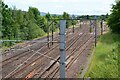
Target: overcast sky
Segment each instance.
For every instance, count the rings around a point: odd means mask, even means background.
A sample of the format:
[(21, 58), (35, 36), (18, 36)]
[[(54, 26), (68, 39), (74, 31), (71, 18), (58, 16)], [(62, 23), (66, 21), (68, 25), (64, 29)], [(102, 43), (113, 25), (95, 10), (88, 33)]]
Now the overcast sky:
[(27, 11), (29, 7), (30, 6), (38, 8), (40, 12), (47, 12), (45, 13), (49, 12), (53, 14), (62, 14), (64, 12), (68, 12), (70, 14), (85, 15), (98, 15), (105, 14), (110, 12), (111, 6), (115, 1), (116, 0), (4, 0), (5, 3), (9, 5), (9, 7), (17, 6), (15, 7), (18, 9), (19, 9)]

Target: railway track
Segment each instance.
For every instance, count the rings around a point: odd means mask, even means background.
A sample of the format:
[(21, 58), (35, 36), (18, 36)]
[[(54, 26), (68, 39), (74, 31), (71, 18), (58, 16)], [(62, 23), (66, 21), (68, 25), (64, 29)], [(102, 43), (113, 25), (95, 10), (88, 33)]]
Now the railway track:
[[(5, 66), (6, 67), (7, 64), (12, 64), (12, 62), (17, 63), (16, 67), (17, 66), (21, 64), (22, 61), (24, 63), (22, 63), (21, 67), (17, 68), (18, 69), (14, 68), (10, 72), (9, 70), (12, 66), (9, 68), (7, 67), (6, 69), (3, 73), (5, 78), (23, 78), (23, 80), (26, 80), (30, 78), (59, 78), (59, 64), (60, 60), (59, 51), (59, 46), (58, 44), (54, 44), (50, 49), (47, 49), (47, 45), (36, 49), (32, 49), (27, 51), (23, 53), (19, 56), (12, 57), (11, 60), (9, 57), (7, 61), (3, 61), (7, 63), (3, 63), (3, 70)], [(86, 24), (83, 24), (84, 27), (80, 28), (82, 29), (76, 28), (76, 29), (75, 33), (70, 34), (72, 33), (67, 32), (67, 41), (66, 56), (67, 54), (66, 61), (66, 70), (67, 72), (70, 68), (78, 58), (79, 57), (80, 57), (82, 53), (83, 55), (86, 49), (89, 45), (89, 44), (93, 43), (94, 35), (89, 33), (89, 29)], [(59, 40), (58, 35), (55, 39), (54, 37), (55, 40)], [(31, 57), (32, 53), (33, 54), (36, 53), (36, 55), (33, 55), (31, 59), (29, 57)], [(20, 58), (21, 59), (23, 59), (23, 60), (19, 62)], [(22, 58), (25, 56), (27, 56), (27, 58)], [(24, 62), (23, 61), (26, 59), (28, 60)], [(35, 44), (39, 44), (37, 43), (32, 43)], [(4, 72), (5, 72), (7, 73), (5, 74)], [(35, 45), (30, 45), (33, 46)], [(15, 61), (17, 62), (14, 62)], [(14, 70), (15, 69), (15, 72)]]
[[(13, 75), (9, 75), (13, 78), (15, 78), (15, 77), (17, 78), (22, 77), (27, 78), (36, 77), (34, 78), (41, 76), (44, 77), (48, 77), (52, 78), (50, 77), (54, 78), (57, 73), (58, 75), (59, 66), (56, 67), (58, 68), (54, 69), (56, 71), (51, 71), (50, 75), (49, 72), (53, 66), (58, 65), (60, 65), (58, 64), (59, 62), (59, 56), (58, 55), (60, 54), (53, 54), (55, 53), (59, 53), (56, 51), (60, 49), (59, 48), (58, 46), (54, 46), (58, 48), (56, 49), (57, 48), (53, 48), (57, 50), (54, 51), (50, 50), (52, 51), (48, 53), (52, 53), (48, 55), (49, 54), (46, 54), (47, 56), (55, 58), (53, 60), (51, 59), (52, 64), (51, 62), (50, 66), (46, 65), (44, 65), (49, 63), (48, 62), (44, 64), (41, 65), (42, 64), (39, 64), (37, 63), (45, 61), (49, 60), (51, 60), (43, 55), (40, 54), (42, 54), (41, 51), (38, 51), (38, 53), (37, 51), (38, 55), (36, 55), (36, 57), (40, 55), (41, 57), (37, 58), (36, 61), (38, 62), (32, 62), (30, 64), (23, 68), (19, 70), (17, 70), (19, 71), (11, 74)], [(71, 50), (72, 48), (71, 49), (72, 46), (74, 47), (78, 47), (79, 42), (76, 41), (80, 40), (79, 37), (80, 36), (81, 36), (84, 34), (81, 33), (80, 33), (76, 35), (80, 35), (79, 36), (75, 36), (74, 39), (72, 36), (73, 41), (72, 39), (71, 42), (68, 43), (70, 44), (66, 43), (69, 45), (67, 49), (65, 50), (69, 50), (69, 54), (70, 53), (70, 49), (72, 52), (70, 56), (67, 56), (67, 60), (66, 61), (68, 62), (66, 67), (67, 67), (68, 70), (69, 68), (77, 58), (76, 56), (78, 56), (81, 54), (74, 56), (76, 58), (72, 58), (71, 55), (75, 53), (78, 49), (81, 49), (81, 47), (77, 48), (75, 48), (72, 50)], [(34, 67), (34, 65), (35, 65), (37, 66), (35, 68), (27, 68), (30, 67)], [(42, 75), (40, 75), (39, 71), (42, 71)], [(26, 70), (25, 72), (26, 67), (27, 69), (31, 69), (30, 70)], [(36, 51), (32, 50), (32, 52), (36, 52)], [(45, 68), (47, 70), (42, 70)], [(86, 32), (90, 32), (88, 31), (90, 30), (86, 31)], [(88, 37), (86, 36), (84, 35), (85, 36), (83, 37)], [(20, 73), (22, 72), (25, 74)], [(75, 44), (76, 46), (73, 46)], [(48, 60), (44, 59), (47, 58), (47, 59)], [(49, 76), (46, 75), (49, 74)], [(84, 43), (83, 46), (85, 45)], [(82, 53), (84, 50), (81, 52)], [(46, 58), (42, 58), (44, 57), (45, 57)], [(75, 34), (77, 33), (73, 33)], [(37, 65), (36, 64), (36, 63), (38, 64)], [(39, 59), (41, 60), (38, 60)], [(41, 66), (43, 67), (40, 67)], [(46, 67), (47, 66), (49, 67)], [(39, 73), (39, 76), (38, 75)], [(17, 77), (16, 76), (17, 74)]]
[[(74, 57), (72, 55), (74, 55), (76, 51), (78, 51), (79, 49), (81, 49), (82, 46), (86, 45), (86, 43), (92, 38), (93, 39), (93, 36), (90, 36), (90, 38), (89, 39), (86, 39), (87, 41), (84, 42), (84, 43), (81, 43), (81, 41), (76, 44), (77, 46), (74, 48), (71, 53), (68, 51), (66, 53), (69, 53), (69, 54), (67, 54), (67, 58), (66, 57), (67, 65), (66, 66), (68, 70), (68, 68), (70, 67), (71, 64), (76, 60), (77, 57), (81, 54), (77, 54), (77, 56), (74, 56)], [(57, 78), (53, 76), (53, 77), (51, 77), (51, 75), (54, 75), (59, 72), (59, 65), (54, 63), (52, 64), (52, 67), (50, 66), (51, 68), (54, 68), (49, 71), (48, 71), (49, 67), (48, 67), (48, 69), (45, 70), (45, 71), (43, 72), (43, 74), (40, 75), (40, 74), (38, 76), (34, 76), (35, 78), (38, 78), (39, 76), (43, 78)], [(60, 57), (56, 58), (59, 59)], [(79, 45), (79, 43), (82, 45)], [(82, 53), (82, 52), (79, 52)], [(73, 61), (70, 61), (73, 60)], [(72, 59), (70, 60), (70, 59)], [(71, 63), (71, 62), (73, 62)], [(51, 71), (51, 70), (53, 70)], [(88, 36), (87, 36), (88, 37)], [(84, 49), (84, 48), (83, 48)], [(82, 50), (81, 51), (82, 51)], [(84, 50), (83, 50), (84, 51)], [(46, 74), (47, 73), (47, 74)]]
[[(34, 44), (40, 44), (40, 45), (44, 43), (35, 43), (35, 42), (31, 42), (31, 43), (29, 42), (29, 46), (25, 46), (24, 49), (26, 49), (26, 51), (23, 52), (18, 54), (13, 52), (15, 55), (14, 56), (10, 56), (9, 58), (6, 59), (3, 58), (4, 60), (2, 61), (2, 65), (4, 67), (8, 63), (14, 62), (15, 60), (17, 60), (25, 56), (28, 56), (29, 57), (29, 54), (28, 53), (31, 53), (33, 49), (35, 51), (35, 49), (30, 48), (30, 46), (36, 46)], [(40, 48), (47, 48), (47, 44), (45, 44), (39, 47), (39, 50)], [(58, 35), (55, 34), (55, 37), (54, 40), (58, 41)], [(67, 33), (71, 32), (71, 29), (68, 30)], [(28, 55), (26, 55), (27, 53)], [(39, 39), (36, 39), (39, 40)], [(28, 45), (28, 43), (27, 44)], [(68, 35), (67, 35), (68, 36)], [(22, 48), (23, 49), (23, 48)], [(27, 49), (26, 48), (27, 48)], [(37, 49), (36, 50), (37, 50)], [(17, 52), (17, 51), (16, 51)], [(12, 52), (11, 52), (12, 53)], [(5, 54), (6, 55), (6, 54)]]
[[(38, 74), (42, 74), (49, 69), (49, 67), (44, 70), (42, 70), (43, 72)], [(51, 67), (55, 62), (57, 61), (53, 62), (54, 63), (49, 66)], [(58, 60), (60, 58), (58, 57), (56, 60)], [(73, 45), (72, 43), (70, 46)], [(31, 71), (30, 75), (32, 73)], [(70, 47), (69, 46), (69, 48), (70, 48)], [(28, 75), (29, 77), (29, 74)], [(41, 71), (41, 70), (40, 70), (40, 71)]]
[[(76, 54), (72, 54), (72, 56), (69, 56), (69, 58), (66, 59), (67, 64), (66, 64), (66, 71), (68, 73), (67, 71), (68, 71), (68, 70), (71, 67), (71, 65), (73, 65), (74, 62), (77, 60), (78, 57), (85, 51), (85, 48), (87, 48), (87, 45), (91, 43), (91, 39), (93, 39), (92, 37), (89, 38), (88, 41), (86, 41), (85, 44), (77, 48), (80, 49), (79, 52), (77, 51), (75, 52)], [(58, 67), (56, 67), (56, 69), (54, 69), (55, 71), (53, 71), (51, 74), (48, 75), (48, 76), (44, 76), (48, 78), (56, 78), (56, 77), (59, 78), (59, 66)], [(77, 53), (79, 53), (77, 54)]]
[[(66, 51), (68, 51), (74, 43), (77, 42), (77, 41), (80, 37), (79, 36), (82, 36), (82, 34), (80, 35), (78, 34), (78, 36), (75, 37), (75, 39), (74, 39), (73, 43), (70, 43), (69, 46), (68, 45)], [(41, 74), (41, 75), (44, 74), (44, 72), (46, 72), (47, 70), (49, 70), (50, 67), (53, 66), (53, 64), (55, 64), (55, 62), (57, 62), (57, 61), (53, 62), (49, 65), (49, 67), (47, 67), (43, 70), (42, 71), (40, 70), (40, 71), (38, 71), (39, 74)], [(59, 54), (56, 55), (54, 58), (56, 58), (55, 60), (59, 60), (60, 57), (59, 57)], [(59, 51), (59, 47), (57, 51)], [(37, 68), (38, 70), (39, 68)], [(29, 76), (29, 73), (28, 76)], [(78, 39), (77, 38), (78, 38)], [(57, 58), (56, 57), (57, 57)], [(38, 66), (39, 67), (39, 66)], [(36, 69), (36, 68), (35, 68)], [(39, 72), (40, 72), (40, 73)]]
[[(50, 51), (49, 52), (47, 52), (47, 54), (48, 56), (52, 56), (53, 57), (55, 55), (56, 55), (56, 54), (53, 55), (52, 53), (59, 53), (54, 51), (59, 51), (59, 48), (58, 48), (59, 46), (55, 46), (55, 49), (57, 47), (58, 50), (54, 50), (53, 48), (51, 52)], [(41, 62), (42, 65), (41, 65), (42, 68), (45, 68), (45, 62), (47, 62), (47, 59), (48, 61), (50, 60), (48, 58), (45, 59), (44, 57), (43, 60), (41, 61), (41, 58), (39, 62), (37, 58), (37, 60), (39, 64)], [(71, 39), (69, 39), (70, 40), (69, 45), (72, 41)], [(43, 61), (45, 61), (44, 63), (42, 63)], [(72, 38), (74, 37), (72, 36)], [(59, 54), (57, 54), (58, 56)], [(33, 63), (33, 62), (32, 62)], [(47, 64), (48, 64), (48, 63)], [(39, 66), (38, 66), (39, 67)]]

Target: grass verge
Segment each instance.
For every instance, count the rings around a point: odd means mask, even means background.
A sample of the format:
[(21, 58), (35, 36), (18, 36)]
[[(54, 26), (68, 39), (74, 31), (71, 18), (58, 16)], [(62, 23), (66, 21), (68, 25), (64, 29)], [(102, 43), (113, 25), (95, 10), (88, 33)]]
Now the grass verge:
[(84, 77), (87, 78), (87, 77), (94, 78), (116, 78), (120, 77), (120, 65), (119, 67), (120, 63), (120, 35), (111, 33), (109, 33), (111, 32), (107, 33), (99, 37), (98, 41), (97, 46), (94, 50), (93, 57), (90, 65), (89, 68)]

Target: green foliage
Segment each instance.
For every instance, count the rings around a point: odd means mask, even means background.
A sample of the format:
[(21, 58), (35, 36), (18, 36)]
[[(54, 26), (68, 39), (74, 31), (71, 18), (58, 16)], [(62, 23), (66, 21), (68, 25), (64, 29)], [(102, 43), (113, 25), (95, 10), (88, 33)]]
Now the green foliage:
[(112, 12), (108, 19), (108, 24), (112, 32), (117, 33), (119, 33), (120, 35), (120, 1), (115, 4), (117, 5), (113, 5), (111, 12)]
[(119, 43), (120, 45), (120, 36), (116, 34), (110, 33), (108, 33), (104, 35), (99, 38), (99, 41), (96, 48), (95, 49), (95, 50), (91, 64), (88, 71), (85, 76), (85, 77), (98, 78), (118, 78), (119, 74), (119, 69), (118, 71), (119, 67), (118, 63), (119, 57), (120, 56), (118, 56), (120, 52), (119, 49), (120, 49), (118, 45)]
[[(71, 18), (69, 14), (65, 12), (63, 14), (63, 19), (70, 19)], [(72, 25), (72, 21), (71, 20), (67, 20), (66, 23), (67, 23), (66, 26), (67, 28), (71, 27), (69, 26)]]
[(77, 16), (77, 19), (81, 19), (79, 20), (86, 19), (88, 20), (95, 19), (95, 16), (96, 16), (98, 20), (102, 20), (106, 21), (109, 15), (107, 13), (106, 15), (85, 15)]
[(27, 38), (29, 39), (33, 39), (39, 36), (42, 36), (46, 33), (40, 28), (38, 28), (40, 27), (36, 24), (32, 22), (31, 21), (28, 25), (28, 34), (29, 34)]
[[(7, 5), (2, 2), (2, 26), (3, 26), (2, 29), (2, 39), (7, 40), (5, 39), (10, 40), (19, 39), (24, 40), (28, 40), (39, 37), (40, 36), (41, 36), (45, 35), (44, 28), (45, 27), (42, 27), (40, 23), (41, 23), (45, 26), (46, 26), (46, 22), (44, 18), (43, 19), (41, 15), (40, 14), (40, 13), (37, 8), (29, 7), (29, 8), (28, 12), (24, 11), (18, 10), (14, 7), (13, 9), (9, 8)], [(12, 45), (11, 44), (10, 42), (5, 42), (7, 43), (3, 43), (3, 45), (8, 46)], [(0, 34), (1, 36), (1, 32)]]
[(2, 13), (1, 15), (2, 11), (2, 1), (0, 1), (0, 40), (2, 36), (2, 30), (1, 32), (2, 28)]
[(52, 19), (52, 17), (49, 12), (44, 16), (46, 17), (48, 21), (51, 19)]
[(109, 15), (108, 16), (108, 12), (106, 15), (101, 15), (99, 16), (99, 20), (103, 20), (106, 21), (107, 20)]
[[(2, 14), (2, 18), (1, 18), (0, 18), (2, 22), (2, 28), (0, 32), (0, 36), (2, 36), (2, 39), (5, 40), (29, 40), (39, 37), (43, 36), (47, 33), (52, 31), (52, 24), (51, 26), (47, 26), (53, 21), (51, 19), (57, 19), (59, 18), (70, 19), (70, 15), (67, 13), (65, 11), (63, 15), (52, 15), (48, 12), (45, 16), (41, 16), (40, 13), (40, 12), (37, 8), (33, 7), (29, 7), (28, 11), (25, 11), (17, 10), (16, 7), (13, 7), (13, 9), (8, 7), (9, 6), (3, 3), (5, 2), (2, 2), (2, 12), (0, 9), (0, 11)], [(55, 21), (53, 25), (53, 29), (54, 27), (53, 31), (54, 31), (58, 30), (59, 26), (59, 22), (60, 21), (56, 20)], [(2, 44), (5, 46), (11, 46), (12, 44), (11, 42), (7, 42)], [(73, 24), (72, 23), (71, 21), (67, 21), (67, 27)], [(73, 21), (74, 26), (76, 23), (76, 21)], [(1, 17), (1, 14), (0, 16)]]

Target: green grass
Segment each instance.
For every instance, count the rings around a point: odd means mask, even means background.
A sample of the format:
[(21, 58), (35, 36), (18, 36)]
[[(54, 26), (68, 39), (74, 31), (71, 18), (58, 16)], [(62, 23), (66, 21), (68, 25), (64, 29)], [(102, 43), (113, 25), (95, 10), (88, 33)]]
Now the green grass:
[[(97, 46), (94, 50), (93, 53), (93, 57), (89, 68), (84, 77), (99, 78), (118, 78), (119, 76), (120, 67), (119, 66), (120, 62), (119, 58), (120, 59), (120, 36), (118, 34), (108, 33), (106, 34), (105, 34), (99, 37), (98, 41)], [(118, 62), (119, 60), (119, 64)]]

